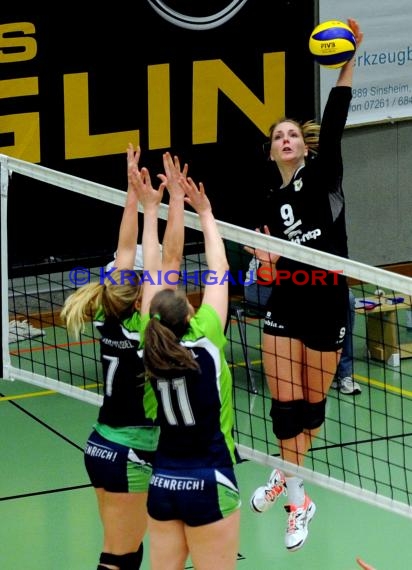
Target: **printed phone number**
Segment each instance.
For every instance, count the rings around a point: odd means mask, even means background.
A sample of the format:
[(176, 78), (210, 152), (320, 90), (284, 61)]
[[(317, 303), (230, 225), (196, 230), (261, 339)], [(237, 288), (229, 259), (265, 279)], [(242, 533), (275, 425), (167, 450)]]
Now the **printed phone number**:
[(371, 110), (394, 107), (399, 107), (412, 105), (412, 96), (407, 95), (403, 96), (393, 97), (389, 97), (374, 99), (368, 99), (362, 102), (354, 102), (351, 106), (351, 111)]
[(408, 106), (412, 105), (412, 98), (411, 91), (408, 84), (404, 83), (392, 84), (384, 86), (376, 86), (356, 88), (352, 88), (352, 97), (351, 112), (375, 110), (387, 108)]

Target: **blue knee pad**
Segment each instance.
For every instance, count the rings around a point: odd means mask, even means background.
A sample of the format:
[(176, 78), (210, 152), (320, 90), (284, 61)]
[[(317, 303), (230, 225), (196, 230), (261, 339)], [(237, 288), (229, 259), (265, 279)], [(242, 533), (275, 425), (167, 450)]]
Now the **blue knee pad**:
[(107, 567), (100, 565), (105, 564), (114, 566), (118, 566), (122, 570), (139, 570), (140, 568), (143, 556), (143, 543), (142, 543), (137, 551), (133, 553), (129, 553), (122, 555), (117, 555), (109, 553), (103, 552), (101, 553), (99, 562), (101, 563), (97, 568), (97, 570), (107, 570)]
[(315, 429), (319, 427), (324, 423), (325, 419), (326, 402), (326, 398), (319, 402), (311, 403), (304, 400), (303, 413), (303, 425), (304, 429), (310, 430)]
[(273, 428), (273, 432), (279, 440), (288, 439), (295, 437), (301, 433), (304, 429), (303, 420), (304, 409), (305, 400), (295, 400), (284, 402), (272, 399), (272, 403), (270, 413), (272, 420)]

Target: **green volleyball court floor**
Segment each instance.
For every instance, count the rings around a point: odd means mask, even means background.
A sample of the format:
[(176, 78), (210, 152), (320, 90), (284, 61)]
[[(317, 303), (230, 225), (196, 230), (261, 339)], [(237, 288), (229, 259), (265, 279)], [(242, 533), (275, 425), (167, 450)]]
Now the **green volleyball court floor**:
[[(91, 570), (96, 568), (101, 545), (102, 532), (94, 494), (83, 465), (83, 447), (97, 415), (96, 406), (19, 381), (0, 380), (0, 411), (3, 428), (0, 433), (2, 455), (0, 507), (0, 566), (2, 570), (25, 568), (32, 570)], [(412, 550), (409, 545), (412, 528), (411, 519), (319, 486), (312, 482), (306, 484), (305, 488), (317, 505), (317, 513), (311, 524), (308, 541), (300, 551), (293, 553), (286, 552), (283, 542), (286, 517), (280, 500), (273, 509), (262, 515), (251, 512), (248, 499), (255, 487), (264, 483), (270, 471), (268, 467), (245, 460), (236, 469), (242, 497), (241, 536), (238, 566), (240, 570), (304, 568), (308, 570), (355, 570), (355, 556), (360, 555), (378, 570), (399, 570), (412, 567)], [(327, 408), (327, 418), (319, 449), (311, 453), (311, 465), (321, 473), (327, 471), (327, 465), (334, 465), (331, 475), (355, 484), (358, 470), (370, 476), (370, 488), (375, 491), (370, 457), (378, 458), (373, 468), (390, 471), (392, 481), (398, 482), (397, 489), (380, 489), (381, 493), (394, 494), (396, 500), (405, 501), (402, 490), (411, 488), (412, 481), (405, 480), (405, 473), (401, 468), (405, 446), (395, 441), (359, 442), (363, 423), (365, 427), (372, 421), (375, 429), (383, 435), (394, 430), (403, 430), (405, 438), (411, 437), (409, 426), (412, 416), (412, 382), (409, 390), (402, 378), (412, 377), (412, 359), (403, 359), (401, 369), (389, 369), (378, 362), (363, 360), (363, 345), (355, 346), (355, 378), (362, 386), (362, 395), (346, 397), (331, 390)], [(249, 356), (258, 380), (258, 395), (248, 390), (242, 353), (236, 341), (236, 325), (232, 322), (228, 335), (231, 339), (238, 442), (277, 455), (277, 447), (263, 417), (268, 393), (262, 376), (257, 327), (249, 326)], [(61, 360), (68, 357), (67, 347), (50, 351), (45, 362), (40, 350), (41, 338), (12, 345), (11, 350), (31, 353), (30, 360), (42, 369), (47, 365), (50, 376)], [(342, 456), (354, 468), (343, 474), (337, 467)], [(147, 538), (142, 570), (149, 570)], [(90, 342), (90, 366), (94, 366), (94, 348)], [(80, 366), (76, 382), (83, 386)], [(56, 346), (64, 343), (57, 332)], [(396, 411), (401, 400), (402, 410)], [(405, 459), (412, 465), (412, 457)], [(390, 456), (390, 465), (384, 460)]]

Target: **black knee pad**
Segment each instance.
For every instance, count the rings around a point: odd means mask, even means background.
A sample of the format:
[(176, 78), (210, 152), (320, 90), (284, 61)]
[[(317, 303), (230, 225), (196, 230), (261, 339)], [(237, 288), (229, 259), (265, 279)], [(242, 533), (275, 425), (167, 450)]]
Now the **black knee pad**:
[(310, 403), (304, 400), (303, 415), (303, 427), (308, 430), (315, 429), (319, 427), (323, 424), (325, 420), (326, 398), (321, 401), (316, 403)]
[(295, 437), (301, 433), (304, 429), (303, 422), (303, 410), (304, 400), (295, 400), (283, 402), (273, 399), (272, 400), (270, 415), (272, 417), (273, 431), (276, 436), (279, 440), (288, 439)]
[(135, 554), (136, 558), (135, 559), (136, 566), (135, 567), (136, 569), (140, 569), (141, 563), (142, 563), (144, 547), (143, 546), (143, 541)]
[[(136, 570), (140, 569), (141, 564), (143, 556), (143, 543), (142, 543), (137, 551), (133, 553), (129, 553), (122, 555), (117, 555), (103, 552), (101, 553), (99, 562), (103, 564), (118, 566), (122, 570)], [(99, 565), (97, 569), (105, 570), (105, 567)]]

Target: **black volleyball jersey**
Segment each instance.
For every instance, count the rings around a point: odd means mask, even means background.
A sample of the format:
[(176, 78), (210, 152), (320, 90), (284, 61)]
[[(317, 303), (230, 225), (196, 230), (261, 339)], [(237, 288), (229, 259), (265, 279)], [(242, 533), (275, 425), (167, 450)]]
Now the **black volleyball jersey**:
[(101, 310), (95, 315), (94, 324), (101, 336), (100, 343), (101, 361), (103, 369), (104, 392), (103, 403), (99, 411), (98, 422), (114, 428), (142, 426), (153, 426), (157, 408), (156, 399), (149, 381), (145, 383), (143, 359), (139, 353), (141, 317), (137, 312), (121, 322), (115, 319), (105, 319), (103, 311)]
[[(170, 371), (170, 376), (151, 379), (159, 404), (158, 413), (158, 420), (160, 427), (160, 436), (155, 463), (156, 467), (175, 469), (232, 466), (238, 460), (233, 435), (234, 417), (232, 383), (231, 373), (224, 354), (226, 340), (220, 319), (213, 307), (204, 303), (190, 320), (190, 327), (179, 343), (190, 350), (199, 365), (199, 370)], [(149, 318), (143, 317), (143, 330)]]
[[(318, 155), (307, 160), (306, 164), (296, 171), (287, 187), (271, 189), (264, 205), (263, 220), (269, 227), (272, 236), (344, 257), (348, 257), (347, 238), (345, 219), (344, 194), (342, 188), (343, 167), (341, 152), (341, 141), (353, 92), (350, 87), (343, 86), (332, 88), (322, 117), (319, 141)], [(281, 256), (276, 265), (277, 269), (295, 270), (304, 265)]]

